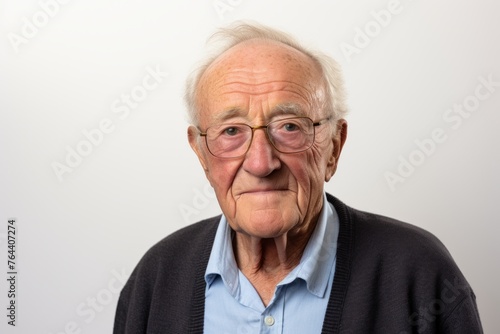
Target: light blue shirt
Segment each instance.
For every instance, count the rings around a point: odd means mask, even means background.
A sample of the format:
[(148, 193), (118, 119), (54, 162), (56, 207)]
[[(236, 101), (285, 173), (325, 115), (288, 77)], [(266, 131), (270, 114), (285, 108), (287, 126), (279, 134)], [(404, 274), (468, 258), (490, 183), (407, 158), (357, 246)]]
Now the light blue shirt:
[(236, 334), (267, 333), (272, 334), (321, 333), (322, 327), (334, 277), (339, 221), (338, 216), (333, 206), (329, 203), (324, 194), (324, 204), (316, 227), (305, 249), (300, 262), (277, 286), (273, 297), (266, 308), (255, 289), (238, 268), (234, 256), (232, 245), (232, 231), (223, 215), (220, 221), (205, 274), (206, 286), (204, 333), (211, 334)]

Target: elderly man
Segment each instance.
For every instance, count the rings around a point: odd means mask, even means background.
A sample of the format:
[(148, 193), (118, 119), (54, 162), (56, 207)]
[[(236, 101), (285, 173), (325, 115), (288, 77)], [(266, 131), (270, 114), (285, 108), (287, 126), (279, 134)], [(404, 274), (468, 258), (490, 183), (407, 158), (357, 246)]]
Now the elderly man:
[(482, 333), (474, 293), (445, 248), (434, 236), (416, 227), (384, 217), (352, 209), (324, 191), (324, 185), (335, 173), (347, 132), (341, 75), (335, 62), (327, 57), (308, 50), (283, 33), (257, 25), (237, 24), (216, 34), (225, 43), (222, 49), (204, 63), (188, 82), (186, 97), (192, 124), (188, 129), (188, 139), (214, 189), (223, 214), (184, 228), (161, 241), (148, 252), (135, 269), (120, 295), (113, 333), (385, 333)]

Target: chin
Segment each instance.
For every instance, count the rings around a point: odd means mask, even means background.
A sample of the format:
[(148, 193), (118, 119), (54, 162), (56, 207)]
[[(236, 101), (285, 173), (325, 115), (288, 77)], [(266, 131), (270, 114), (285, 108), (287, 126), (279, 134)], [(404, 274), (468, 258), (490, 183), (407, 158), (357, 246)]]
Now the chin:
[(265, 238), (275, 238), (287, 233), (296, 224), (291, 224), (290, 218), (283, 217), (283, 212), (280, 211), (276, 213), (277, 210), (274, 210), (275, 214), (271, 215), (269, 214), (263, 215), (259, 212), (251, 216), (247, 222), (245, 230), (251, 235), (256, 237)]
[(253, 229), (249, 229), (249, 231), (244, 233), (252, 237), (262, 239), (271, 239), (278, 238), (286, 234), (287, 230), (283, 231), (282, 229), (271, 230), (273, 229), (266, 229), (266, 230), (251, 228)]

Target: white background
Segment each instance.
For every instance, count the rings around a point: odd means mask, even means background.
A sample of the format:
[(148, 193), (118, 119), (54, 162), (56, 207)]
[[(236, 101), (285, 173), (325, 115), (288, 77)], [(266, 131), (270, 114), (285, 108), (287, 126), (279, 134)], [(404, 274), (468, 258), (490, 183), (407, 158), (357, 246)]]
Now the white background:
[[(0, 268), (5, 275), (7, 258), (6, 235), (8, 217), (18, 218), (18, 315), (16, 328), (7, 325), (7, 286), (5, 278), (0, 279), (0, 333), (110, 333), (121, 283), (149, 247), (176, 229), (219, 212), (199, 165), (186, 140), (185, 108), (182, 100), (184, 80), (204, 53), (205, 39), (218, 27), (239, 19), (251, 19), (283, 29), (310, 46), (332, 55), (343, 66), (349, 98), (349, 135), (337, 173), (325, 188), (353, 207), (386, 215), (423, 227), (438, 236), (448, 248), (475, 291), (486, 334), (500, 332), (499, 245), (499, 175), (500, 86), (496, 87), (460, 124), (442, 119), (455, 104), (471, 103), (480, 77), (500, 83), (500, 4), (496, 1), (401, 1), (389, 23), (382, 27), (371, 14), (386, 9), (390, 1), (266, 1), (262, 0), (142, 1), (53, 0), (29, 1), (0, 1)], [(86, 139), (82, 131), (96, 129), (103, 119), (109, 119), (114, 129), (90, 147), (91, 152), (59, 180), (53, 168), (54, 163), (66, 164), (68, 149), (76, 149)], [(123, 107), (122, 94), (140, 93), (143, 78), (148, 75), (148, 69), (169, 73), (125, 118), (123, 113), (114, 113), (112, 105)], [(401, 159), (411, 159), (419, 164), (391, 189), (384, 174), (397, 172)], [(419, 154), (416, 140), (425, 140), (439, 127), (446, 138), (427, 155)], [(360, 44), (359, 30), (369, 29), (369, 43)], [(348, 44), (358, 49), (351, 57), (340, 49)], [(58, 3), (57, 8), (40, 4)], [(226, 9), (216, 11), (216, 3)]]

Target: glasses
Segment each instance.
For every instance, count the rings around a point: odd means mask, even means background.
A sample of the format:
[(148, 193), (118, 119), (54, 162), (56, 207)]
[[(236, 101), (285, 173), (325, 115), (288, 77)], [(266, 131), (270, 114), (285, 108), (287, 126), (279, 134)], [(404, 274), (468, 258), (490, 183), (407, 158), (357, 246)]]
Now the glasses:
[(221, 158), (237, 158), (246, 154), (250, 147), (253, 137), (254, 131), (258, 129), (265, 129), (268, 140), (276, 150), (282, 153), (296, 153), (304, 151), (308, 149), (313, 145), (315, 138), (315, 128), (329, 121), (331, 117), (326, 118), (315, 122), (311, 119), (307, 117), (295, 117), (282, 119), (271, 121), (266, 125), (252, 127), (248, 124), (238, 123), (217, 125), (207, 128), (206, 132), (200, 132), (200, 136), (204, 136), (208, 150), (213, 156)]

